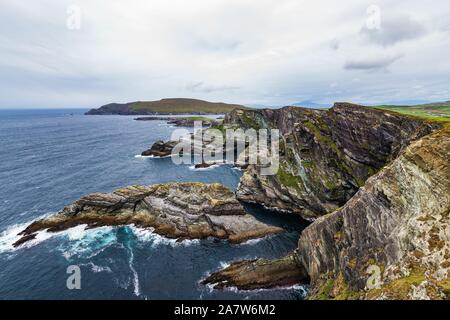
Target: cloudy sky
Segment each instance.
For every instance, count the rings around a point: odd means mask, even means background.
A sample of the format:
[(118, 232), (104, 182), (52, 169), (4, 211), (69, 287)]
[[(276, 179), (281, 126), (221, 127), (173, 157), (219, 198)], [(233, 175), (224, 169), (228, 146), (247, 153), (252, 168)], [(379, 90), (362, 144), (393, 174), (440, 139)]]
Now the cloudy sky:
[(286, 105), (302, 101), (325, 103), (344, 101), (371, 104), (390, 102), (450, 100), (450, 2), (446, 0), (373, 1), (357, 0), (333, 1), (317, 0), (116, 0), (0, 0), (0, 108), (94, 107), (111, 102), (123, 102), (139, 100), (155, 100), (166, 97), (189, 97), (215, 101), (271, 106)]

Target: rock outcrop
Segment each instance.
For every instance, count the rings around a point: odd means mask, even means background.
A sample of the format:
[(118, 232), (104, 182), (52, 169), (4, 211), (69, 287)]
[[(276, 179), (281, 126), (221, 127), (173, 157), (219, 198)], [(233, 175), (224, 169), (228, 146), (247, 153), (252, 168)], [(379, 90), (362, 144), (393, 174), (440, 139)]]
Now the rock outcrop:
[(211, 237), (228, 240), (235, 243), (282, 232), (281, 228), (268, 225), (259, 221), (251, 215), (246, 213), (232, 191), (219, 184), (185, 183), (174, 183), (145, 186), (133, 186), (117, 190), (111, 193), (95, 193), (84, 197), (64, 209), (55, 215), (34, 222), (22, 232), (23, 238), (16, 242), (16, 246), (32, 239), (37, 232), (43, 230), (50, 232), (55, 232), (86, 224), (89, 228), (133, 224), (142, 228), (153, 228), (155, 233), (169, 238), (184, 239), (200, 239)]
[(413, 141), (431, 132), (436, 126), (421, 120), (375, 109), (338, 102), (332, 109), (326, 111), (291, 107), (275, 110), (236, 110), (227, 115), (225, 124), (248, 128), (278, 128), (281, 134), (280, 149), (280, 168), (275, 176), (261, 176), (259, 167), (251, 164), (241, 179), (237, 194), (240, 201), (259, 203), (271, 208), (298, 213), (304, 218), (313, 220), (318, 217), (334, 211), (346, 203), (364, 184), (367, 178), (378, 172), (385, 165), (394, 159)]
[(212, 274), (202, 281), (202, 284), (209, 284), (213, 285), (215, 289), (221, 289), (233, 287), (237, 288), (241, 290), (267, 289), (291, 285), (308, 282), (308, 275), (306, 271), (298, 261), (296, 255), (291, 255), (275, 260), (258, 259), (254, 260), (234, 262), (228, 267), (223, 270)]
[(160, 140), (156, 142), (152, 145), (150, 149), (143, 151), (141, 155), (144, 156), (162, 157), (166, 157), (170, 156), (173, 149), (177, 143), (177, 142), (173, 141), (165, 142)]

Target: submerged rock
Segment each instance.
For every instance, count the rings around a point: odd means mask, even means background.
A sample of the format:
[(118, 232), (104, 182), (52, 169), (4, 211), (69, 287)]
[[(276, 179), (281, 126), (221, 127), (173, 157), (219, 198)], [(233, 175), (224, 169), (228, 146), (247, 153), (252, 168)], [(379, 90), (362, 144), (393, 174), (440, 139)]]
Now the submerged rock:
[(283, 229), (265, 224), (259, 221), (251, 215), (246, 213), (231, 190), (219, 184), (187, 183), (174, 183), (146, 186), (132, 186), (117, 190), (111, 193), (95, 193), (84, 197), (65, 208), (55, 215), (34, 222), (19, 234), (24, 236), (13, 245), (18, 246), (31, 239), (36, 232), (43, 230), (54, 232), (65, 230), (80, 225), (86, 224), (90, 228), (132, 224), (144, 228), (153, 228), (155, 233), (167, 237), (181, 240), (186, 239), (200, 239), (211, 237), (228, 240), (235, 243), (282, 232)]

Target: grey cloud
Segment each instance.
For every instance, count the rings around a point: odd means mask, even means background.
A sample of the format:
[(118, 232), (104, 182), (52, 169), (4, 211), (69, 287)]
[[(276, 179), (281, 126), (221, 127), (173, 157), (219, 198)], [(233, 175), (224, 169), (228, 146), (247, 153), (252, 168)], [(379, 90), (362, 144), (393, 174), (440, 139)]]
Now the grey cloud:
[(427, 32), (426, 28), (420, 23), (407, 16), (385, 16), (381, 15), (381, 29), (370, 29), (365, 26), (361, 29), (361, 34), (370, 41), (379, 45), (386, 46), (391, 46), (403, 41), (415, 39), (425, 35)]
[(196, 83), (191, 83), (186, 86), (186, 89), (190, 91), (197, 92), (208, 93), (224, 91), (232, 91), (237, 90), (240, 88), (237, 86), (230, 86), (224, 85), (218, 86), (212, 85), (208, 85), (202, 82), (194, 82)]
[(384, 70), (389, 66), (401, 58), (402, 56), (398, 55), (400, 56), (388, 57), (384, 57), (376, 59), (356, 60), (350, 60), (345, 63), (344, 68), (344, 69), (349, 70), (364, 70), (371, 71)]

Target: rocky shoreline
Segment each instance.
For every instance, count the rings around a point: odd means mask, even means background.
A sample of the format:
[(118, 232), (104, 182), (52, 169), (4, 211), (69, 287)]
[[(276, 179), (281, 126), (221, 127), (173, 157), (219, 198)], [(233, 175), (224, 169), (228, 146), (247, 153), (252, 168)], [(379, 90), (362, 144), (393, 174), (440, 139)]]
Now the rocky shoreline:
[[(230, 287), (246, 290), (284, 286), (300, 283), (310, 285), (309, 299), (450, 299), (450, 125), (428, 121), (387, 111), (338, 102), (329, 110), (315, 110), (293, 107), (278, 109), (234, 110), (227, 114), (223, 123), (217, 128), (222, 132), (228, 128), (257, 129), (280, 129), (280, 168), (275, 176), (261, 176), (259, 165), (239, 164), (245, 170), (235, 193), (219, 184), (181, 183), (129, 187), (106, 194), (97, 193), (84, 197), (53, 216), (33, 223), (24, 230), (17, 246), (31, 239), (41, 230), (58, 231), (82, 224), (92, 227), (131, 224), (144, 228), (152, 228), (160, 235), (181, 240), (213, 237), (237, 243), (284, 231), (263, 223), (244, 211), (240, 202), (257, 203), (270, 209), (293, 213), (313, 222), (301, 233), (297, 249), (287, 256), (272, 260), (260, 259), (234, 262), (228, 267), (210, 275), (201, 282), (219, 289)], [(170, 155), (178, 141), (157, 141), (150, 149), (143, 152), (144, 156), (165, 157)], [(378, 270), (379, 278), (375, 286), (368, 285), (371, 270)], [(195, 152), (201, 152), (213, 141), (207, 141)], [(203, 162), (195, 165), (199, 170), (212, 164)], [(245, 153), (236, 156), (243, 160), (247, 159)], [(185, 143), (193, 143), (191, 135)]]
[(21, 232), (22, 238), (13, 245), (19, 246), (33, 238), (40, 231), (56, 232), (64, 230), (80, 225), (85, 225), (90, 228), (133, 224), (141, 228), (152, 228), (155, 233), (166, 237), (180, 240), (189, 239), (203, 239), (210, 237), (228, 240), (233, 243), (239, 243), (249, 240), (283, 232), (283, 229), (265, 224), (259, 221), (251, 215), (245, 212), (241, 204), (236, 200), (235, 195), (231, 190), (219, 184), (187, 183), (174, 183), (146, 186), (133, 186), (117, 190), (111, 193), (95, 193), (84, 197), (52, 216), (34, 222)]
[(220, 121), (211, 118), (203, 117), (184, 117), (180, 118), (166, 117), (139, 117), (134, 119), (136, 121), (166, 121), (167, 124), (173, 125), (177, 127), (194, 127), (195, 122), (201, 122), (203, 127), (208, 127), (220, 125)]
[[(346, 104), (337, 104), (331, 110), (323, 112), (290, 108), (278, 110), (237, 111), (227, 115), (229, 122), (241, 122), (244, 118), (246, 123), (261, 126), (276, 126), (283, 131), (284, 151), (279, 174), (273, 177), (262, 177), (252, 165), (244, 174), (236, 194), (241, 201), (261, 203), (267, 206), (295, 213), (315, 221), (302, 232), (297, 250), (287, 257), (295, 256), (298, 274), (305, 275), (298, 282), (310, 284), (309, 299), (450, 299), (450, 125), (435, 123), (393, 113)], [(208, 277), (205, 282), (219, 288), (234, 286), (240, 288), (266, 288), (284, 284), (285, 280), (277, 269), (283, 259), (240, 261)], [(371, 272), (380, 272), (375, 285), (368, 285)], [(260, 278), (269, 279), (261, 284)]]

